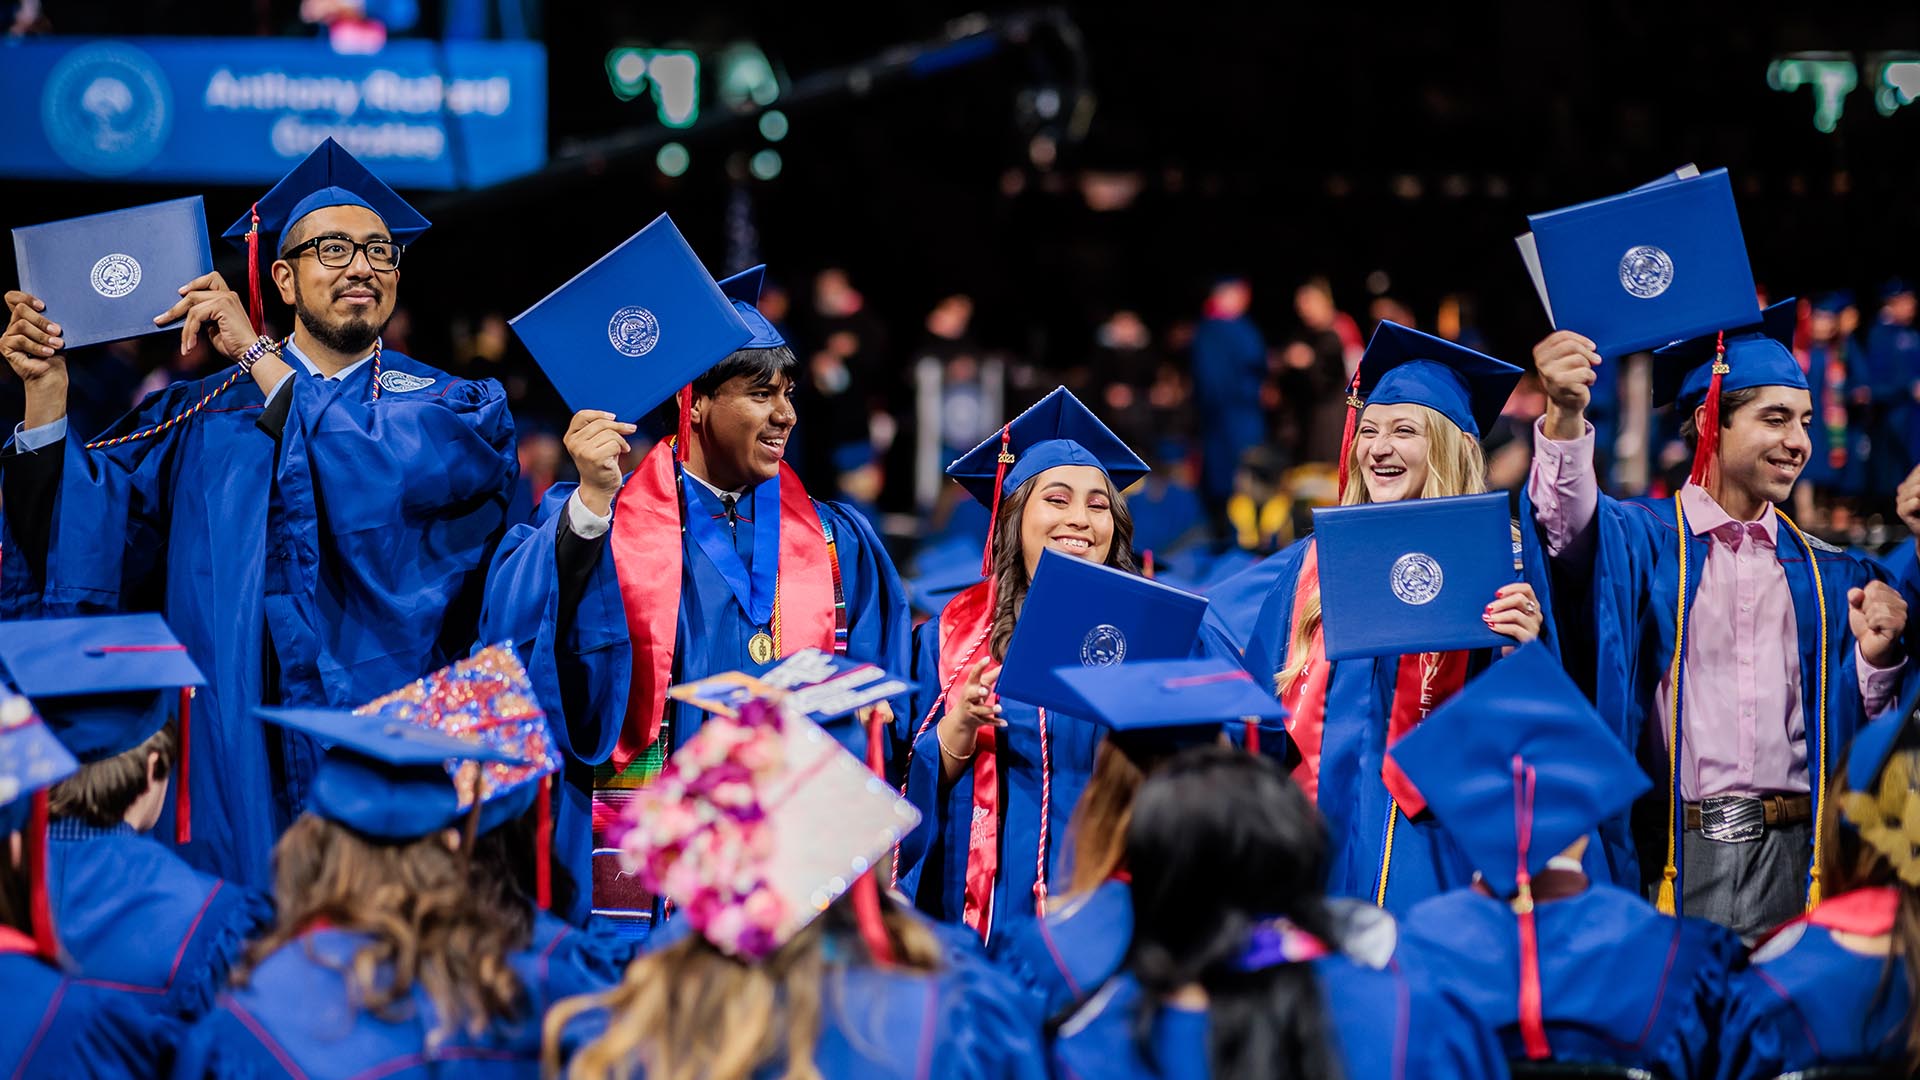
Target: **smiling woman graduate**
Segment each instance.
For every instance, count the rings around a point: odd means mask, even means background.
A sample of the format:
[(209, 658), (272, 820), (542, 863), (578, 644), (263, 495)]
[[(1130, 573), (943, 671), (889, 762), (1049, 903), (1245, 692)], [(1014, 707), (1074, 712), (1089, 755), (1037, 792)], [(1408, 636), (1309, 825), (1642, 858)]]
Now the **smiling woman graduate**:
[[(1333, 844), (1329, 894), (1362, 897), (1396, 912), (1421, 899), (1472, 880), (1472, 865), (1425, 812), (1425, 800), (1384, 752), (1496, 656), (1488, 649), (1331, 661), (1324, 655), (1318, 546), (1311, 538), (1276, 555), (1282, 562), (1243, 659), (1249, 671), (1276, 691), (1290, 711), (1288, 759), (1296, 781), (1320, 804)], [(1348, 444), (1341, 457), (1341, 503), (1351, 505), (1482, 493), (1487, 487), (1479, 438), (1496, 419), (1522, 372), (1515, 366), (1430, 335), (1384, 321), (1375, 332), (1350, 388)], [(1550, 633), (1545, 559), (1531, 537), (1516, 530), (1513, 555), (1522, 579), (1488, 597), (1484, 619), (1490, 628), (1520, 644)]]

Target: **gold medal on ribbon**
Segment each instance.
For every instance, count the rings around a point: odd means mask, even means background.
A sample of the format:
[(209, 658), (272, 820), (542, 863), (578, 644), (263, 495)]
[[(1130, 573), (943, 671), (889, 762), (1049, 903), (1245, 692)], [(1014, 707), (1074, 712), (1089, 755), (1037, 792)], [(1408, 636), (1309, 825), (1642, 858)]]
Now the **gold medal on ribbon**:
[(748, 647), (750, 658), (757, 664), (765, 664), (772, 660), (775, 654), (775, 647), (772, 637), (767, 633), (763, 631), (755, 633), (749, 640)]

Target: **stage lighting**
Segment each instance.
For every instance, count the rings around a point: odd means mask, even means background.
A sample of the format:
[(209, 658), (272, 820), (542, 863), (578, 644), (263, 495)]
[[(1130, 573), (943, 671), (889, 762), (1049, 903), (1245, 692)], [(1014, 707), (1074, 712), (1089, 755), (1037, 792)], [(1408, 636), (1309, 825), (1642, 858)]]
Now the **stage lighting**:
[(713, 58), (719, 72), (717, 91), (721, 102), (728, 109), (737, 112), (745, 112), (755, 107), (764, 108), (773, 104), (780, 95), (779, 82), (773, 67), (763, 51), (752, 42), (740, 41), (726, 46)]
[(1913, 54), (1890, 54), (1882, 58), (1878, 66), (1879, 76), (1875, 94), (1875, 105), (1882, 116), (1891, 116), (1900, 108), (1920, 99), (1920, 57)]
[(687, 148), (679, 142), (668, 142), (660, 147), (656, 155), (656, 165), (662, 174), (670, 178), (676, 178), (684, 174), (690, 165), (690, 154)]
[(768, 110), (761, 115), (758, 122), (759, 131), (769, 142), (778, 142), (784, 139), (789, 132), (789, 121), (785, 114), (778, 110)]
[(780, 174), (783, 164), (780, 154), (771, 148), (758, 151), (751, 158), (750, 167), (753, 177), (763, 181), (771, 181)]
[(1815, 102), (1814, 123), (1816, 129), (1824, 133), (1834, 132), (1843, 113), (1845, 97), (1858, 85), (1858, 70), (1849, 54), (1841, 52), (1803, 52), (1772, 60), (1767, 71), (1768, 86), (1777, 91), (1794, 92), (1804, 85), (1810, 87)]
[(644, 49), (629, 47), (619, 47), (610, 51), (606, 58), (606, 68), (613, 93), (622, 101), (631, 101), (640, 95), (646, 88), (647, 63)]
[(633, 101), (650, 88), (661, 124), (674, 128), (688, 128), (698, 119), (700, 62), (696, 52), (680, 49), (655, 49), (622, 45), (608, 52), (605, 63), (612, 91), (621, 101)]

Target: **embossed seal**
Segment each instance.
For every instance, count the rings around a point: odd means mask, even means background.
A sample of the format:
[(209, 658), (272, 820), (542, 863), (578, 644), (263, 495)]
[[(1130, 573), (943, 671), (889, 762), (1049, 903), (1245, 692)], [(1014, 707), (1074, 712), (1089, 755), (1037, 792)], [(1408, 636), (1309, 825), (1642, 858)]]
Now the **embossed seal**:
[(608, 325), (608, 336), (613, 347), (625, 356), (637, 358), (646, 355), (658, 344), (660, 333), (659, 323), (653, 314), (645, 308), (634, 306), (626, 306), (615, 312)]
[(135, 258), (122, 253), (113, 253), (103, 257), (94, 264), (90, 277), (91, 287), (100, 295), (109, 299), (124, 297), (134, 291), (141, 279), (141, 266)]
[(1423, 605), (1437, 598), (1443, 588), (1443, 572), (1437, 561), (1423, 553), (1411, 552), (1398, 557), (1390, 571), (1390, 588), (1397, 599), (1409, 605)]
[(1631, 247), (1623, 256), (1619, 265), (1619, 278), (1622, 286), (1629, 294), (1642, 299), (1650, 299), (1662, 295), (1671, 284), (1674, 276), (1674, 264), (1669, 255), (1660, 248), (1648, 244)]
[(1100, 624), (1091, 629), (1082, 641), (1081, 656), (1083, 667), (1112, 666), (1124, 660), (1127, 648), (1125, 636), (1118, 628), (1109, 624)]

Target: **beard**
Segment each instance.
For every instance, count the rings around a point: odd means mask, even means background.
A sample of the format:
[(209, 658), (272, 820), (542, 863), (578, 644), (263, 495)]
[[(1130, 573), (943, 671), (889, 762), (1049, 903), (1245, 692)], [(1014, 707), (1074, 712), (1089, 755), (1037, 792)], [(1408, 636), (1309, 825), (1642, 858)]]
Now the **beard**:
[(369, 349), (381, 333), (385, 323), (376, 324), (370, 319), (358, 316), (340, 319), (310, 307), (296, 277), (294, 284), (296, 316), (312, 337), (327, 348), (343, 354), (356, 355)]

